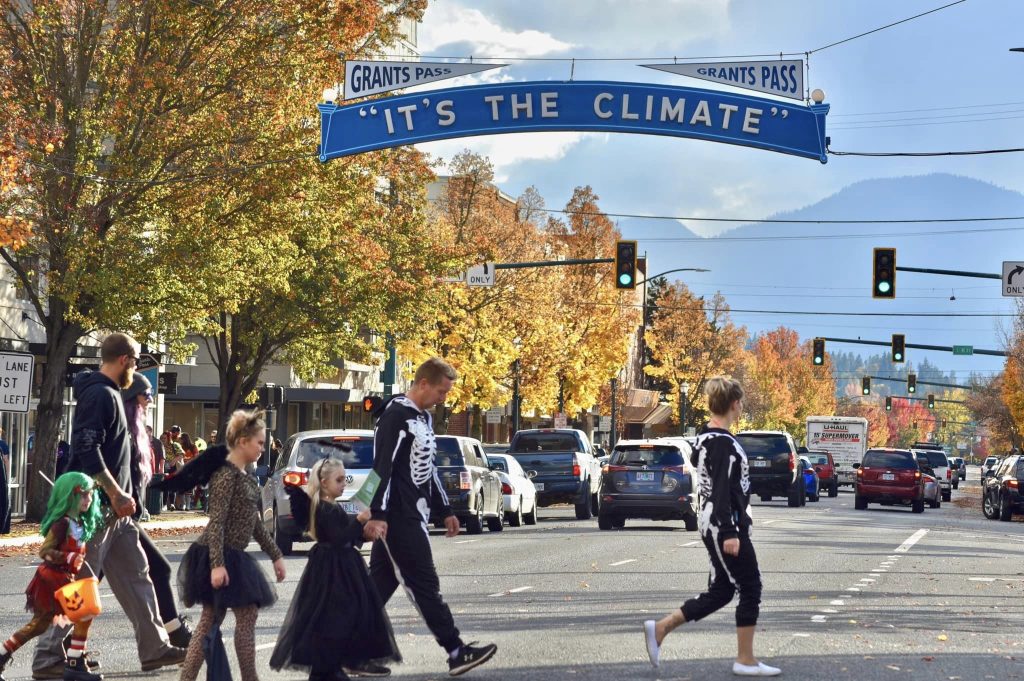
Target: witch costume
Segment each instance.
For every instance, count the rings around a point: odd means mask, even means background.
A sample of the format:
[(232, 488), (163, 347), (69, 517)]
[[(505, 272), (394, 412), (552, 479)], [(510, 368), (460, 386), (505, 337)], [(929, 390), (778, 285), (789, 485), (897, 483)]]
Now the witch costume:
[[(357, 668), (363, 663), (401, 662), (401, 658), (388, 617), (358, 548), (363, 542), (363, 525), (336, 503), (322, 502), (317, 505), (316, 516), (317, 542), (310, 551), (307, 563), (284, 621), (269, 664), (274, 669), (290, 668), (311, 672), (311, 678), (345, 678), (336, 673), (344, 667)], [(292, 512), (298, 527), (309, 528), (310, 498), (302, 489), (288, 486)]]

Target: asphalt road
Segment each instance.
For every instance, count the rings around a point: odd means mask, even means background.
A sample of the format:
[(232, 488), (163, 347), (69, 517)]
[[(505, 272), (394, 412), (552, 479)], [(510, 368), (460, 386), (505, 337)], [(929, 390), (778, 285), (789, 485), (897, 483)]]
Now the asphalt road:
[[(942, 508), (915, 515), (907, 508), (870, 507), (867, 512), (854, 512), (851, 492), (792, 510), (782, 502), (756, 503), (754, 540), (763, 573), (764, 593), (756, 646), (759, 655), (794, 679), (1024, 679), (1024, 523), (989, 521), (980, 514), (977, 469), (971, 469), (968, 480)], [(629, 521), (623, 531), (599, 532), (596, 521), (575, 521), (568, 509), (546, 509), (538, 525), (448, 539), (436, 533), (433, 543), (443, 590), (467, 641), (497, 642), (500, 653), (471, 676), (497, 680), (729, 679), (735, 647), (732, 607), (700, 623), (686, 625), (666, 641), (658, 671), (647, 663), (640, 626), (643, 619), (664, 614), (706, 586), (707, 558), (697, 536), (676, 523)], [(419, 681), (446, 677), (445, 657), (400, 590), (388, 605), (406, 663), (395, 667), (395, 676)], [(93, 627), (90, 647), (101, 651), (106, 678), (176, 679), (175, 670), (146, 674), (138, 671), (131, 628), (113, 597), (106, 598), (104, 613)], [(0, 626), (5, 636), (24, 622), (22, 591), (31, 575), (31, 560), (0, 558)], [(266, 666), (280, 622), (305, 560), (301, 549), (287, 561), (288, 579), (279, 587), (283, 602), (261, 614), (257, 632), (259, 664)], [(24, 650), (6, 674), (9, 681), (29, 678), (29, 651)], [(173, 562), (179, 560), (188, 543), (178, 540), (161, 542)], [(262, 679), (305, 679), (301, 673), (276, 673), (262, 665)], [(230, 616), (224, 634), (232, 635)]]

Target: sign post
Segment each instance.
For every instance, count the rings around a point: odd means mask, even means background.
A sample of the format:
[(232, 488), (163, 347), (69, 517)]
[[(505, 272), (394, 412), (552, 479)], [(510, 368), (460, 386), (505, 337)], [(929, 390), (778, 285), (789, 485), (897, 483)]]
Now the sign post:
[(0, 353), (0, 412), (28, 413), (29, 409), (34, 363), (34, 355), (25, 353)]

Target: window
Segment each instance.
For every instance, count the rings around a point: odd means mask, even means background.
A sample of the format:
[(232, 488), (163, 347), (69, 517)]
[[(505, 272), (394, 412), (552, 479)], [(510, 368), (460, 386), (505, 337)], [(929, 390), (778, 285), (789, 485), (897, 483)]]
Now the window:
[(676, 466), (682, 466), (684, 462), (681, 453), (676, 447), (638, 447), (616, 448), (611, 457), (610, 463), (616, 465)]
[(458, 440), (453, 437), (436, 437), (436, 444), (437, 448), (435, 458), (435, 464), (439, 467), (461, 467), (465, 465), (461, 448)]
[(308, 438), (300, 442), (295, 459), (295, 467), (310, 468), (318, 461), (327, 458), (340, 458), (348, 469), (360, 469), (371, 468), (373, 464), (373, 437), (341, 438), (337, 437)]
[(290, 454), (294, 445), (296, 438), (294, 435), (283, 446), (284, 455), (280, 456), (279, 457), (274, 470), (280, 470), (286, 467), (290, 458)]
[(505, 460), (497, 457), (493, 457), (488, 459), (489, 464), (489, 468), (492, 470), (504, 472), (509, 473), (508, 465)]
[(931, 467), (935, 468), (942, 467), (948, 467), (949, 465), (946, 455), (940, 451), (932, 450), (921, 450), (917, 452), (918, 459), (925, 458)]
[(1001, 464), (998, 469), (996, 475), (1001, 476), (1008, 474), (1011, 469), (1015, 466), (1016, 461), (1014, 457), (1006, 457)]
[(761, 456), (773, 456), (781, 454), (790, 454), (792, 450), (787, 439), (783, 436), (747, 436), (740, 434), (736, 438), (740, 443), (748, 457)]
[(822, 455), (811, 452), (807, 456), (813, 465), (829, 465), (828, 455)]
[(573, 452), (578, 451), (578, 443), (576, 438), (573, 434), (565, 433), (547, 433), (540, 432), (520, 435), (516, 436), (512, 451), (516, 453), (545, 452)]
[(919, 468), (916, 459), (909, 452), (869, 450), (864, 457), (862, 466), (865, 468), (884, 468), (909, 470)]

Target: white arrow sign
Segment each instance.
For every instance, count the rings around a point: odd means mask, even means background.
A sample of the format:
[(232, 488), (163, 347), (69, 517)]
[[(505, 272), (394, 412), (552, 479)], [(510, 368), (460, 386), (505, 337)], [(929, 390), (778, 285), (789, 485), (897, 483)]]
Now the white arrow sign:
[(644, 67), (713, 82), (799, 100), (803, 99), (804, 89), (804, 71), (803, 60), (788, 60), (729, 62), (702, 62), (674, 64), (643, 64)]
[(469, 268), (466, 273), (466, 281), (469, 286), (484, 287), (490, 287), (494, 285), (495, 281), (495, 272), (494, 263), (485, 263), (480, 265), (476, 265)]
[(1002, 292), (1003, 296), (1014, 297), (1020, 297), (1024, 296), (1024, 262), (1018, 261), (1003, 261)]
[(354, 60), (345, 62), (344, 98), (347, 100), (457, 77), (502, 67), (505, 64), (482, 64), (434, 62), (368, 61)]

